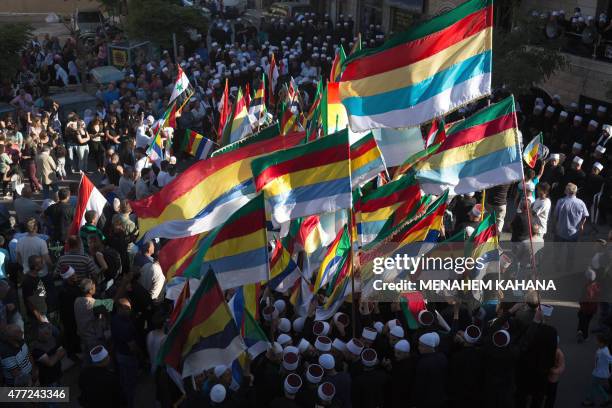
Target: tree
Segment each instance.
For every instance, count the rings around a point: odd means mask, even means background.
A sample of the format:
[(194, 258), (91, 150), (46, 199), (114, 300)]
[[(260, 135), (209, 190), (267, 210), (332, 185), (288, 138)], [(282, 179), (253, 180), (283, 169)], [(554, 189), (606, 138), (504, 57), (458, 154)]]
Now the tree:
[(16, 74), (20, 66), (20, 52), (25, 47), (32, 36), (32, 26), (22, 23), (9, 23), (7, 24), (0, 24), (0, 55), (0, 78), (13, 78)]
[(188, 30), (195, 29), (205, 38), (207, 30), (208, 20), (201, 15), (197, 8), (183, 7), (171, 0), (130, 0), (128, 4), (127, 31), (130, 37), (135, 38), (149, 40), (164, 48), (172, 48), (172, 34), (175, 33), (179, 44), (189, 41), (189, 35)]
[(547, 40), (538, 23), (532, 19), (523, 19), (513, 29), (509, 30), (498, 27), (494, 30), (493, 43), (493, 87), (499, 87), (505, 84), (513, 93), (518, 94), (529, 91), (532, 86), (542, 83), (557, 71), (567, 67), (567, 60), (560, 51), (560, 40)]

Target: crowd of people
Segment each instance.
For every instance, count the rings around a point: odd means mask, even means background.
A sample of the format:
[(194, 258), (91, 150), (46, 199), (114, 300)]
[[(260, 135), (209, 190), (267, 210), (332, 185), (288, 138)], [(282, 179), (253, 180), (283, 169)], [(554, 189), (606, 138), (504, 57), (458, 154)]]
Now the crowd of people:
[[(10, 102), (17, 111), (0, 119), (0, 173), (4, 196), (13, 200), (14, 223), (6, 205), (0, 207), (0, 362), (5, 386), (62, 385), (62, 361), (68, 359), (79, 363), (79, 402), (83, 407), (140, 406), (135, 394), (140, 376), (155, 377), (155, 395), (160, 406), (281, 407), (521, 407), (554, 406), (557, 387), (566, 368), (556, 329), (547, 322), (552, 312), (532, 291), (520, 302), (499, 302), (493, 307), (457, 301), (421, 303), (416, 329), (398, 304), (347, 303), (328, 321), (315, 321), (315, 308), (326, 300), (323, 292), (314, 297), (306, 316), (298, 315), (286, 294), (264, 291), (258, 318), (270, 343), (266, 351), (246, 363), (241, 383), (237, 383), (230, 366), (217, 366), (185, 380), (157, 362), (174, 303), (165, 298), (165, 274), (157, 260), (160, 242), (145, 242), (137, 247), (138, 223), (129, 201), (144, 198), (161, 189), (178, 175), (177, 160), (185, 157), (180, 147), (187, 128), (217, 140), (218, 106), (227, 79), (233, 99), (240, 88), (256, 90), (274, 55), (280, 74), (277, 96), (283, 98), (282, 84), (292, 78), (299, 84), (301, 111), (309, 111), (318, 78), (327, 78), (339, 43), (349, 52), (358, 40), (351, 16), (341, 16), (334, 24), (327, 15), (308, 13), (289, 19), (269, 19), (257, 33), (239, 19), (214, 21), (210, 41), (179, 48), (178, 61), (166, 50), (159, 60), (141, 61), (124, 68), (125, 80), (97, 88), (98, 106), (80, 114), (63, 111), (50, 94), (51, 87), (89, 81), (88, 68), (106, 64), (106, 39), (98, 38), (93, 46), (82, 46), (70, 39), (62, 46), (57, 38), (34, 39), (23, 52), (21, 72), (0, 90), (0, 99)], [(612, 221), (612, 173), (608, 172), (612, 143), (612, 121), (606, 106), (581, 105), (555, 97), (522, 100), (520, 127), (526, 142), (541, 131), (551, 155), (526, 171), (524, 183), (487, 189), (484, 208), (480, 207), (480, 193), (454, 197), (447, 231), (474, 231), (484, 211), (495, 211), (499, 232), (510, 230), (519, 256), (529, 257), (530, 230), (535, 241), (575, 242), (583, 238), (584, 224), (607, 225)], [(600, 311), (597, 358), (586, 406), (598, 398), (609, 401), (603, 385), (610, 377), (609, 335), (612, 325), (609, 304), (598, 302), (608, 280), (609, 253), (604, 249), (586, 272), (585, 297), (580, 307), (578, 341), (587, 340), (591, 318)], [(165, 112), (179, 64), (196, 90), (178, 118), (176, 130), (165, 133), (175, 147), (159, 166), (151, 164), (145, 152), (153, 137), (155, 119)], [(79, 185), (66, 179), (79, 171), (92, 176), (109, 203), (103, 212), (87, 211), (78, 234), (70, 233)], [(362, 37), (364, 47), (379, 46), (386, 38), (379, 25), (367, 27)], [(33, 195), (42, 191), (42, 205)], [(469, 106), (457, 114), (468, 115)]]

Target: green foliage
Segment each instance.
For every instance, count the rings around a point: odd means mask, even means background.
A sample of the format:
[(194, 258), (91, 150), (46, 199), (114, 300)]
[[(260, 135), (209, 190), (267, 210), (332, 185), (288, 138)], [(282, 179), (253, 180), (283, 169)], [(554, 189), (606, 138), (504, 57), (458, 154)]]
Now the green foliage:
[(189, 41), (189, 35), (186, 30), (193, 29), (197, 30), (205, 38), (208, 23), (207, 19), (201, 15), (199, 11), (195, 8), (181, 7), (176, 1), (170, 0), (130, 0), (128, 4), (127, 29), (130, 38), (136, 39), (149, 40), (164, 48), (172, 48), (172, 33), (176, 33), (178, 45), (183, 44)]
[(550, 77), (553, 73), (566, 67), (568, 62), (560, 51), (560, 42), (556, 40), (547, 40), (544, 36), (542, 29), (536, 21), (528, 19), (522, 21), (513, 29), (509, 31), (496, 27), (493, 38), (493, 87), (505, 85), (516, 94), (527, 91), (533, 86), (541, 83)]
[(32, 26), (22, 23), (8, 23), (6, 24), (0, 24), (0, 78), (13, 78), (16, 74), (20, 65), (20, 51), (25, 47), (32, 36)]

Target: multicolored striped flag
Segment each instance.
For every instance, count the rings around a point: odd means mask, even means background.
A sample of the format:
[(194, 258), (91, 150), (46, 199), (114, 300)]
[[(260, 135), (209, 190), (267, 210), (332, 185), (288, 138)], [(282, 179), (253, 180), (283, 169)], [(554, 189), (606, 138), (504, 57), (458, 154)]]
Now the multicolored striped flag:
[(254, 98), (250, 102), (249, 106), (248, 115), (250, 123), (253, 128), (258, 128), (265, 122), (266, 116), (265, 93), (265, 75), (262, 74), (260, 85), (255, 94)]
[(348, 133), (346, 129), (330, 137), (325, 137), (309, 143), (254, 160), (251, 165), (257, 191), (263, 190), (273, 218), (279, 224), (300, 217), (327, 212), (351, 207), (350, 159), (349, 154)]
[(211, 151), (214, 145), (213, 141), (194, 131), (187, 128), (186, 133), (186, 137), (188, 141), (185, 151), (192, 156), (199, 160), (206, 159)]
[(181, 291), (175, 303), (171, 313), (168, 319), (167, 324), (168, 327), (172, 327), (175, 323), (180, 315), (184, 307), (187, 303), (191, 295), (190, 288), (189, 280), (187, 279), (184, 283)]
[(265, 213), (263, 195), (259, 194), (231, 215), (225, 223), (211, 232), (201, 241), (199, 249), (192, 262), (184, 271), (184, 277), (198, 277), (204, 271), (210, 268), (214, 270), (219, 283), (224, 290), (251, 283), (256, 283), (268, 280), (268, 256)]
[(162, 190), (144, 199), (131, 202), (131, 206), (138, 217), (139, 223), (140, 239), (149, 240), (157, 237), (170, 238), (177, 238), (195, 235), (211, 230), (225, 222), (232, 213), (247, 203), (256, 191), (250, 166), (252, 159), (295, 146), (302, 142), (305, 135), (302, 131), (282, 138), (275, 137), (269, 138), (234, 149), (204, 161), (198, 161), (165, 186)]
[(241, 139), (251, 133), (252, 131), (249, 120), (246, 101), (245, 97), (242, 92), (242, 89), (239, 89), (234, 108), (233, 114), (226, 124), (223, 132), (222, 145), (224, 146)]
[(183, 378), (198, 374), (205, 370), (220, 365), (231, 366), (232, 362), (246, 349), (238, 328), (225, 301), (223, 292), (220, 287), (213, 271), (209, 270), (202, 278), (200, 285), (183, 310), (162, 344), (158, 356), (158, 362), (169, 366), (182, 373)]
[(250, 145), (277, 137), (280, 133), (280, 128), (278, 122), (276, 122), (271, 125), (261, 129), (258, 133), (253, 134), (233, 143), (215, 150), (211, 155), (211, 157), (216, 157), (220, 155), (225, 154)]
[(205, 237), (207, 233), (199, 234), (170, 240), (159, 249), (158, 261), (165, 276), (167, 282), (176, 276), (182, 276), (184, 271), (192, 261), (198, 250), (201, 240)]
[(456, 194), (463, 194), (483, 190), (497, 185), (511, 183), (522, 179), (523, 173), (522, 160), (515, 107), (514, 98), (512, 96), (481, 110), (470, 117), (451, 126), (446, 132), (446, 139), (434, 154), (425, 160), (415, 165), (416, 175), (425, 193), (440, 194), (446, 187)]
[(332, 134), (348, 127), (348, 116), (345, 107), (341, 102), (338, 90), (338, 83), (334, 82), (329, 82), (323, 95), (322, 102), (322, 121), (323, 131), (325, 135)]
[(338, 82), (340, 79), (342, 73), (343, 65), (346, 59), (346, 54), (341, 44), (337, 49), (332, 65), (329, 82)]
[(290, 253), (282, 244), (280, 240), (276, 240), (274, 247), (270, 256), (270, 279), (268, 284), (271, 289), (281, 293), (283, 293), (292, 288), (295, 282), (301, 275), (300, 271), (297, 265), (293, 260)]
[(232, 112), (232, 105), (229, 99), (229, 83), (226, 77), (226, 81), (223, 95), (218, 106), (219, 114), (219, 123), (217, 129), (217, 134), (218, 136), (217, 141), (220, 145), (222, 142), (223, 131)]
[(401, 207), (413, 209), (417, 207), (421, 200), (421, 195), (420, 188), (414, 177), (405, 176), (395, 181), (390, 182), (355, 200), (354, 209), (358, 234), (361, 245), (366, 245), (374, 240), (389, 220), (394, 220), (394, 226), (401, 222), (405, 221), (405, 218), (397, 221), (396, 211)]
[(442, 144), (446, 138), (445, 124), (444, 119), (434, 119), (432, 122), (428, 133), (424, 140), (425, 144), (425, 149), (435, 144)]
[(417, 126), (491, 93), (493, 0), (470, 0), (444, 13), (397, 35), (378, 48), (365, 49), (350, 56), (344, 65), (339, 89), (342, 101), (348, 112), (352, 131), (363, 131), (374, 128), (387, 127), (397, 128)]
[[(480, 258), (480, 263), (476, 265), (471, 274), (471, 279), (480, 279), (486, 272), (488, 263), (498, 262), (500, 258), (499, 242), (498, 237), (498, 233), (495, 221), (495, 213), (489, 213), (480, 223), (466, 242), (465, 256), (476, 260)], [(483, 265), (482, 268), (478, 266)]]
[(386, 167), (380, 150), (372, 133), (367, 134), (356, 142), (351, 144), (350, 149), (351, 171), (351, 181), (353, 189), (361, 186), (370, 180), (374, 178), (380, 173), (386, 171)]
[(389, 168), (398, 166), (405, 162), (407, 158), (424, 149), (424, 142), (419, 126), (412, 128), (408, 128), (394, 129), (390, 128), (374, 129), (372, 131), (383, 156), (385, 164)]
[(535, 136), (525, 148), (523, 154), (523, 158), (525, 162), (530, 168), (534, 168), (536, 164), (538, 159), (545, 159), (548, 155), (549, 151), (547, 147), (543, 144), (543, 136), (541, 132)]
[(313, 102), (310, 108), (308, 114), (304, 118), (304, 123), (301, 125), (306, 129), (307, 137), (307, 141), (312, 141), (318, 137), (318, 130), (321, 125), (322, 121), (322, 110), (323, 88), (323, 84), (321, 78), (318, 82), (316, 91)]
[(313, 301), (314, 295), (312, 287), (309, 283), (305, 278), (301, 277), (298, 281), (295, 282), (294, 287), (291, 293), (290, 299), (289, 299), (294, 308), (295, 312), (298, 316), (305, 317), (308, 315), (310, 303)]
[(268, 78), (268, 82), (269, 90), (268, 94), (269, 98), (269, 103), (272, 107), (276, 105), (275, 94), (277, 84), (279, 76), (279, 71), (276, 65), (275, 56), (273, 52), (272, 54), (269, 65), (267, 74)]
[(154, 136), (146, 152), (147, 155), (151, 161), (158, 164), (165, 159), (165, 153), (164, 146), (161, 134), (162, 130), (169, 127), (176, 128), (176, 119), (177, 107), (176, 103), (171, 103), (160, 120), (158, 120), (153, 130)]
[(336, 276), (345, 266), (349, 262), (351, 247), (350, 231), (346, 224), (338, 233), (334, 240), (330, 245), (318, 271), (314, 285), (314, 292), (316, 293)]

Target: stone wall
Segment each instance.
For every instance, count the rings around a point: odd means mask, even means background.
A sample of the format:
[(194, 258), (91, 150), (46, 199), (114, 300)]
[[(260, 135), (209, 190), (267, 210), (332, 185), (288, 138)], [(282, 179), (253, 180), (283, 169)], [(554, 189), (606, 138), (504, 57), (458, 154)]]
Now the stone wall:
[(560, 95), (564, 104), (574, 101), (578, 102), (578, 97), (582, 95), (602, 100), (610, 100), (606, 96), (606, 92), (612, 85), (612, 63), (604, 62), (565, 54), (569, 61), (569, 65), (567, 69), (557, 73), (540, 86), (551, 95), (556, 94)]

